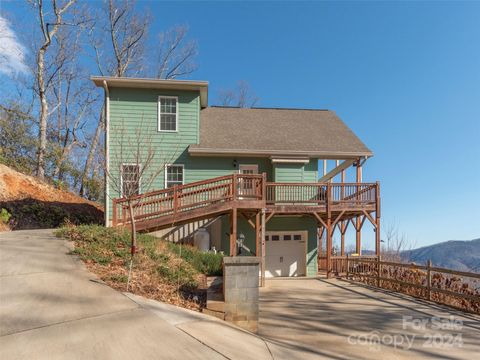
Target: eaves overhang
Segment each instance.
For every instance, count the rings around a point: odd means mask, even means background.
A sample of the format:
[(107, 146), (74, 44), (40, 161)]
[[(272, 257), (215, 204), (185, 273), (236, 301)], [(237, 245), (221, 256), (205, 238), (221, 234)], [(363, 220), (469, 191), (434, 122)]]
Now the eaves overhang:
[(118, 77), (92, 76), (91, 79), (97, 87), (103, 87), (105, 82), (109, 88), (132, 88), (155, 89), (173, 90), (194, 91), (198, 91), (200, 94), (200, 102), (202, 109), (208, 106), (208, 81), (177, 80), (168, 80), (162, 79), (140, 78)]

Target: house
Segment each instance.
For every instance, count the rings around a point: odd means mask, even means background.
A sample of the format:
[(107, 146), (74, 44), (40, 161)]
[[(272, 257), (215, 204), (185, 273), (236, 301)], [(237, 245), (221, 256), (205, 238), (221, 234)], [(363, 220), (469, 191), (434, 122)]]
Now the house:
[[(160, 231), (166, 236), (177, 228), (186, 233), (203, 225), (208, 227), (212, 246), (232, 256), (242, 254), (262, 256), (264, 275), (269, 276), (316, 276), (319, 266), (332, 273), (332, 239), (335, 231), (341, 236), (340, 257), (345, 255), (345, 235), (347, 227), (355, 228), (357, 254), (361, 253), (361, 230), (365, 221), (371, 222), (376, 232), (376, 254), (380, 252), (380, 200), (378, 183), (362, 183), (362, 165), (373, 154), (333, 111), (304, 109), (208, 107), (208, 83), (201, 81), (167, 80), (129, 78), (92, 77), (92, 81), (105, 91), (106, 145), (106, 168), (111, 175), (106, 181), (106, 226), (122, 225), (130, 221), (123, 193), (127, 185), (138, 194), (135, 216), (138, 231)], [(142, 163), (134, 155), (137, 150), (148, 152), (147, 148), (152, 148), (155, 156), (148, 169), (142, 172)], [(353, 166), (356, 176), (356, 183), (345, 183), (345, 172)], [(335, 169), (318, 173), (319, 163), (335, 162)], [(319, 253), (324, 239), (328, 250)], [(333, 183), (333, 177), (342, 179)]]

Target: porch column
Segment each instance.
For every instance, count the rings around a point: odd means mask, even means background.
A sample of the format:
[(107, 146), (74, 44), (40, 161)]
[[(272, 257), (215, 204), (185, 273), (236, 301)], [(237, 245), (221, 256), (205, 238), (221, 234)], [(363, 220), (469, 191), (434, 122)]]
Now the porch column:
[(332, 237), (331, 214), (331, 208), (330, 204), (331, 192), (331, 187), (330, 183), (327, 183), (327, 193), (326, 210), (327, 214), (326, 231), (326, 252), (327, 278), (331, 278), (332, 264), (331, 254), (332, 252)]
[(257, 257), (259, 257), (261, 253), (260, 249), (261, 247), (261, 214), (259, 210), (256, 214), (255, 221), (255, 226), (256, 242), (256, 246), (255, 253)]
[(345, 254), (345, 225), (344, 221), (341, 221), (340, 223), (341, 241), (341, 256), (344, 256)]
[(375, 214), (376, 214), (375, 243), (376, 241), (375, 247), (375, 251), (377, 256), (380, 256), (381, 245), (381, 241), (380, 220), (380, 185), (378, 181), (376, 184), (376, 209)]
[(234, 207), (230, 216), (230, 256), (236, 256), (237, 254), (236, 248), (237, 232), (237, 208)]
[(264, 207), (261, 211), (261, 286), (264, 287), (265, 285), (265, 259), (266, 247), (265, 240), (266, 224), (265, 209)]
[[(345, 231), (346, 231), (345, 227), (345, 223), (342, 219), (341, 224), (341, 256), (344, 256), (345, 254)], [(341, 199), (343, 199), (344, 198), (345, 190), (344, 186), (346, 174), (345, 175), (345, 170), (342, 170), (341, 175), (341, 181), (342, 185), (341, 190)]]
[[(356, 253), (361, 256), (361, 217), (357, 215), (356, 220)], [(356, 182), (361, 184), (362, 180), (362, 172), (361, 161), (362, 160), (358, 159), (356, 165)], [(357, 191), (358, 193), (358, 188)]]

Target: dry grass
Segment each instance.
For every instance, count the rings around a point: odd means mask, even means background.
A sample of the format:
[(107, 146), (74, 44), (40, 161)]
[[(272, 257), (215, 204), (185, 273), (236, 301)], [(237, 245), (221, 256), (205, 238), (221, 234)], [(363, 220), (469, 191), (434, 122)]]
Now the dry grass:
[[(129, 287), (129, 292), (149, 298), (194, 310), (199, 310), (205, 306), (206, 296), (204, 286), (205, 282), (205, 275), (196, 268), (203, 269), (200, 259), (213, 259), (221, 264), (221, 256), (211, 254), (200, 254), (197, 250), (185, 245), (182, 246), (168, 243), (147, 235), (138, 235), (138, 241), (139, 251), (134, 257), (131, 277)], [(100, 226), (79, 226), (67, 225), (57, 231), (57, 236), (64, 237), (74, 242), (75, 248), (73, 253), (78, 255), (85, 263), (88, 269), (113, 288), (120, 291), (126, 291), (130, 258), (130, 235), (128, 231), (120, 229), (105, 228)], [(197, 261), (186, 261), (183, 257), (192, 255)]]

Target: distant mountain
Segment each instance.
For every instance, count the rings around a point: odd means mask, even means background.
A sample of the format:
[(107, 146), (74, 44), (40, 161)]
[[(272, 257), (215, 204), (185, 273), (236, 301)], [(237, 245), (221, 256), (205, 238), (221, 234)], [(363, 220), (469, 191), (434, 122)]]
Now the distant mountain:
[(429, 258), (434, 266), (447, 268), (462, 271), (469, 271), (480, 272), (480, 239), (474, 239), (476, 240), (464, 241), (452, 240), (412, 250), (402, 252), (402, 257), (409, 262), (414, 262), (418, 264), (425, 264)]

